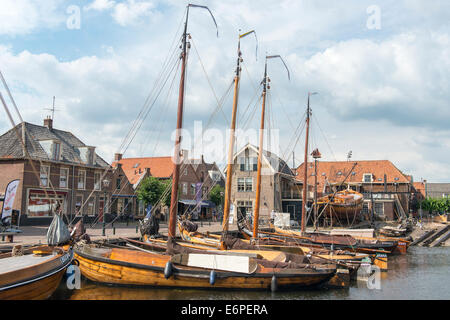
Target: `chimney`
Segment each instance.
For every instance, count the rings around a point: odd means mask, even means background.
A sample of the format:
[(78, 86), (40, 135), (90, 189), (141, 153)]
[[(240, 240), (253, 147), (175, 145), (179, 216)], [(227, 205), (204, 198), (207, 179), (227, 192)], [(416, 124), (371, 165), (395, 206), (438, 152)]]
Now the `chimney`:
[(44, 126), (48, 128), (50, 130), (52, 130), (53, 126), (52, 125), (53, 120), (52, 120), (49, 115), (45, 120), (44, 118)]
[(122, 154), (120, 153), (115, 153), (114, 161), (115, 160), (116, 161), (120, 161), (122, 158)]

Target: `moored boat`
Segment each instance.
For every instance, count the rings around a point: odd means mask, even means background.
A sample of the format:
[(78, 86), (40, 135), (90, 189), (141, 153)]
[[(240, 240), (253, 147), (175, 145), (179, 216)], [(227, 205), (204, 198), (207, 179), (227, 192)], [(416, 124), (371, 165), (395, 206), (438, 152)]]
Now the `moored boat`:
[[(156, 252), (117, 248), (97, 247), (88, 245), (75, 248), (75, 256), (79, 263), (82, 274), (89, 280), (108, 284), (140, 286), (212, 289), (246, 289), (275, 290), (287, 288), (299, 288), (319, 285), (329, 280), (336, 272), (336, 265), (320, 265), (313, 267), (309, 265), (293, 264), (278, 262), (271, 262), (264, 259), (248, 258), (248, 272), (240, 272), (223, 270), (185, 265), (179, 255), (173, 255)], [(227, 256), (231, 263), (234, 256)]]
[(0, 254), (0, 300), (25, 300), (46, 299), (50, 297), (59, 285), (67, 267), (71, 264), (72, 260), (73, 254), (71, 249), (66, 250), (60, 247), (40, 246), (22, 250), (21, 248), (16, 246), (11, 252)]

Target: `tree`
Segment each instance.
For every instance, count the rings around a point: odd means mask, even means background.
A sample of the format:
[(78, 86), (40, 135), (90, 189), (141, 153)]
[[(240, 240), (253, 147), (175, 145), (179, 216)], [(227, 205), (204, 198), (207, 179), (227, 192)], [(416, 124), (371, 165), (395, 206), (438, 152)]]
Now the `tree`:
[(224, 195), (223, 197), (224, 188), (219, 185), (215, 185), (211, 190), (209, 194), (209, 200), (211, 200), (217, 206), (218, 206), (223, 203)]
[(165, 189), (165, 184), (158, 179), (154, 177), (146, 177), (141, 183), (137, 191), (137, 196), (138, 200), (143, 201), (145, 205), (149, 204), (153, 205), (157, 204), (163, 193)]

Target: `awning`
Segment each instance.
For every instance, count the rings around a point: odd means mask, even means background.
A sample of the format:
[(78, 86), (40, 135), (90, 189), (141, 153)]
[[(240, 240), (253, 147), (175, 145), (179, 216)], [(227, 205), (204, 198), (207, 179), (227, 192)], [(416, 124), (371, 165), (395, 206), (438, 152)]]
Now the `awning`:
[[(200, 204), (200, 207), (208, 208), (212, 208), (216, 207), (215, 203), (209, 200), (202, 200)], [(180, 203), (191, 206), (195, 206), (197, 205), (197, 201), (195, 200), (179, 200), (179, 204)]]
[(203, 200), (201, 203), (201, 207), (209, 208), (213, 208), (216, 207), (215, 203), (209, 200)]
[(195, 200), (178, 200), (180, 201), (178, 202), (183, 204), (195, 206), (197, 203), (197, 201)]

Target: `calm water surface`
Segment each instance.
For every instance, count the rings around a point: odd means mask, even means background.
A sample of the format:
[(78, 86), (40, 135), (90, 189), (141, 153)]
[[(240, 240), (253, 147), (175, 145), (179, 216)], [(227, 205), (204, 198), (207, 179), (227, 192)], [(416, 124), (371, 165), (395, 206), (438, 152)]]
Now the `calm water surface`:
[(431, 248), (417, 247), (410, 247), (406, 255), (390, 256), (388, 261), (389, 271), (381, 274), (381, 289), (368, 289), (366, 283), (356, 280), (349, 289), (311, 289), (285, 292), (237, 291), (194, 290), (145, 288), (141, 289), (100, 285), (83, 278), (80, 290), (68, 290), (64, 279), (60, 286), (51, 299), (64, 300), (148, 300), (176, 300), (180, 299), (205, 300), (239, 300), (252, 299), (256, 300), (273, 299), (287, 300), (304, 299), (314, 299), (318, 300), (327, 299), (356, 299), (360, 300), (393, 299), (431, 299), (435, 300), (450, 299), (450, 247)]

